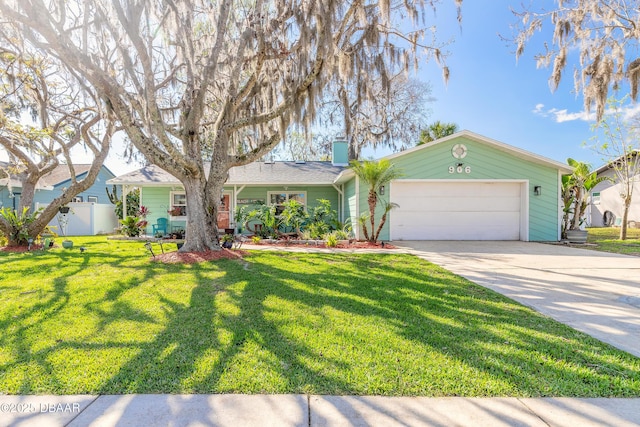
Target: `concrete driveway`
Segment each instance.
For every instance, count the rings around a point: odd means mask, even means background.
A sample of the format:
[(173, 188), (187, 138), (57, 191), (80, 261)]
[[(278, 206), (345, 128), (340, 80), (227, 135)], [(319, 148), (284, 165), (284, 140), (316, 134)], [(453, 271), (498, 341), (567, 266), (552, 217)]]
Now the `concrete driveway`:
[(392, 242), (397, 246), (485, 287), (489, 288), (602, 341), (640, 357), (640, 257), (612, 254), (551, 244), (524, 242), (412, 241)]

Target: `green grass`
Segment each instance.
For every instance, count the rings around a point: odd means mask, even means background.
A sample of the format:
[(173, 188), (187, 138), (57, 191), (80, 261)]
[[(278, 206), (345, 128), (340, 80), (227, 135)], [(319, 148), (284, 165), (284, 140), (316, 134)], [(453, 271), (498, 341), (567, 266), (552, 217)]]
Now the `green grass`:
[(87, 251), (56, 249), (45, 252), (0, 254), (0, 394), (163, 393), (303, 393), (326, 394), (448, 396), (523, 396), (640, 397), (640, 360), (411, 255), (270, 253), (255, 251), (243, 261), (220, 261), (189, 265), (154, 264), (140, 242), (117, 241), (95, 238), (74, 238), (76, 245), (86, 245)]
[(596, 246), (588, 246), (587, 248), (601, 251), (640, 256), (640, 229), (636, 228), (627, 228), (627, 240), (619, 240), (620, 227), (606, 227), (602, 228), (588, 228), (588, 242)]

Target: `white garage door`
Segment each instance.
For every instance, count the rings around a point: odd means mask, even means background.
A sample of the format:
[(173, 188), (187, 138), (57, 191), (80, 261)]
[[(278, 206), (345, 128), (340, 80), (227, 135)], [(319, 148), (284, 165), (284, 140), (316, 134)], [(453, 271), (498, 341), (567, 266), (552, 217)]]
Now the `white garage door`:
[(390, 213), (391, 240), (521, 240), (521, 183), (505, 182), (406, 182), (396, 181), (391, 184), (391, 200), (400, 206)]

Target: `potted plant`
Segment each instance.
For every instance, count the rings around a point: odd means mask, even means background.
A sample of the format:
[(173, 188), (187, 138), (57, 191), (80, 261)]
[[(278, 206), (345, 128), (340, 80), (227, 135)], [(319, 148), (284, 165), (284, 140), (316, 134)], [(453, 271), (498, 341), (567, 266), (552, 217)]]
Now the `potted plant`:
[(231, 249), (233, 245), (234, 240), (234, 236), (231, 234), (224, 234), (220, 239), (222, 243), (222, 247), (226, 249)]
[(562, 181), (563, 215), (563, 236), (569, 243), (586, 243), (588, 235), (587, 231), (584, 227), (586, 220), (586, 211), (588, 204), (588, 198), (591, 191), (597, 184), (607, 179), (603, 177), (597, 177), (597, 172), (592, 172), (589, 164), (569, 158), (566, 162), (575, 169), (572, 174), (563, 177)]
[(170, 216), (184, 216), (183, 207), (177, 206), (173, 206), (172, 208), (167, 211)]

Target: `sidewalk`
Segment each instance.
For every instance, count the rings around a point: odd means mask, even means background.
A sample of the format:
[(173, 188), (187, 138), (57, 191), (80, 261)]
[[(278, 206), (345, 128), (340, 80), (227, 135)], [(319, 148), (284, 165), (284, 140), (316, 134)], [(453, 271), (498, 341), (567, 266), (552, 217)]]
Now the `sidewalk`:
[(224, 427), (267, 426), (281, 427), (298, 426), (386, 426), (480, 426), (544, 426), (571, 427), (612, 426), (620, 427), (640, 426), (640, 399), (506, 398), (460, 398), (370, 397), (298, 395), (122, 395), (86, 396), (0, 396), (0, 426), (36, 426), (41, 427), (76, 426), (124, 427), (133, 426), (216, 426)]

